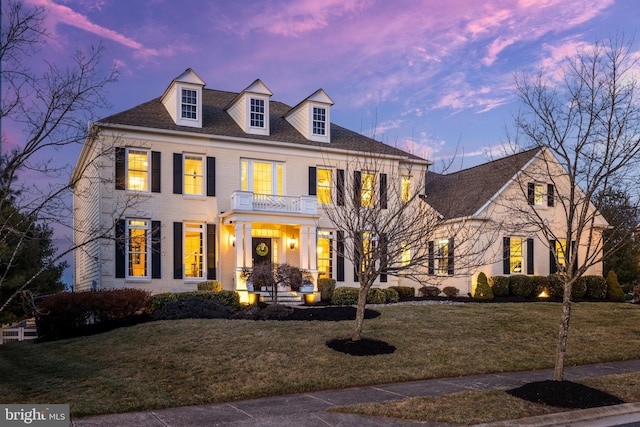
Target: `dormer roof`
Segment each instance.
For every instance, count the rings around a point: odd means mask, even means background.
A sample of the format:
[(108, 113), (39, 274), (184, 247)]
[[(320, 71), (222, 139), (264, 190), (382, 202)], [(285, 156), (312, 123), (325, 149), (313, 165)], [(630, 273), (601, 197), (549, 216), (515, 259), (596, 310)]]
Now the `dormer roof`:
[(160, 100), (174, 121), (177, 125), (200, 128), (202, 125), (202, 90), (206, 84), (190, 67), (173, 80), (165, 91)]
[(330, 112), (330, 107), (334, 104), (333, 100), (329, 97), (323, 89), (319, 89), (290, 110), (283, 118), (293, 126), (306, 138), (313, 141), (329, 143), (331, 139)]
[(259, 79), (256, 80), (236, 96), (225, 109), (243, 131), (249, 134), (258, 135), (270, 135), (270, 110), (269, 106), (272, 93), (264, 83)]

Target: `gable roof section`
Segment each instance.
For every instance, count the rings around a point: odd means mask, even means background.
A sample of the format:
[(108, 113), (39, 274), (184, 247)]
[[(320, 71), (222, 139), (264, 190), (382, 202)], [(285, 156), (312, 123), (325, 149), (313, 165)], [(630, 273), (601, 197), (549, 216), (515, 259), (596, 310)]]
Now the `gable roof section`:
[(440, 174), (433, 172), (427, 172), (426, 202), (440, 213), (446, 219), (469, 217), (475, 214), (490, 200), (523, 168), (540, 152), (540, 148), (535, 148), (450, 174)]
[(239, 95), (238, 93), (207, 89), (202, 89), (203, 100), (202, 123), (202, 128), (194, 128), (176, 125), (158, 98), (149, 101), (132, 108), (97, 121), (97, 125), (121, 125), (162, 130), (187, 132), (198, 134), (290, 143), (297, 144), (303, 146), (329, 148), (335, 149), (397, 156), (424, 163), (431, 163), (424, 159), (334, 124), (331, 124), (332, 137), (330, 143), (316, 142), (308, 140), (295, 129), (284, 117), (292, 108), (284, 103), (270, 100), (270, 135), (255, 135), (245, 133), (224, 109)]

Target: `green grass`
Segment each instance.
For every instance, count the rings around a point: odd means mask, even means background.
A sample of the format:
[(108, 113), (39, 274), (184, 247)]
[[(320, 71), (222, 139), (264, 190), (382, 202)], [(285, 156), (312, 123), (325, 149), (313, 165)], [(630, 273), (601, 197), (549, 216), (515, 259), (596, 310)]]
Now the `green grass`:
[[(0, 394), (4, 403), (69, 403), (74, 416), (121, 412), (227, 401), (290, 393), (451, 376), (547, 368), (552, 367), (560, 308), (559, 303), (535, 303), (531, 304), (479, 304), (410, 306), (398, 305), (379, 308), (381, 317), (365, 321), (364, 336), (384, 340), (398, 348), (393, 354), (370, 357), (355, 357), (336, 352), (325, 346), (326, 340), (349, 337), (354, 322), (247, 321), (243, 320), (185, 320), (152, 322), (97, 335), (46, 343), (25, 342), (0, 346)], [(566, 365), (640, 358), (640, 307), (628, 304), (596, 303), (574, 303)]]

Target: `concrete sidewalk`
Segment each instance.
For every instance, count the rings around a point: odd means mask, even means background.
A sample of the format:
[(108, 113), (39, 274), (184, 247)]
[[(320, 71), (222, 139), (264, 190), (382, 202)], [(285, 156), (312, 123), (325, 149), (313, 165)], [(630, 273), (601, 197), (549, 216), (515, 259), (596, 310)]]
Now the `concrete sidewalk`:
[[(450, 378), (387, 384), (382, 385), (297, 394), (226, 403), (80, 418), (72, 420), (72, 425), (77, 427), (102, 426), (145, 427), (258, 426), (298, 427), (357, 426), (451, 426), (451, 424), (412, 421), (389, 418), (330, 413), (326, 411), (330, 407), (373, 402), (382, 402), (418, 396), (434, 396), (468, 390), (506, 389), (514, 388), (529, 382), (552, 379), (553, 370), (541, 370)], [(621, 405), (565, 412), (537, 417), (486, 424), (484, 426), (563, 426), (586, 427), (615, 426), (640, 426), (640, 402)], [(565, 379), (572, 381), (586, 378), (640, 371), (640, 360), (627, 361), (570, 367), (565, 369)]]

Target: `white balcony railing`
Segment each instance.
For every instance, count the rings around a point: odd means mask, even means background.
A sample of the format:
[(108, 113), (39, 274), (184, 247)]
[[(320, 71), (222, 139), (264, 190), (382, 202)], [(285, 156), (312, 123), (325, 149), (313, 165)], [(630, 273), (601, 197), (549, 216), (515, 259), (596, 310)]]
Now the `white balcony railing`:
[(317, 214), (317, 200), (316, 196), (286, 196), (267, 194), (260, 194), (244, 191), (236, 191), (232, 193), (232, 207), (234, 210), (279, 212), (294, 213), (310, 215)]

